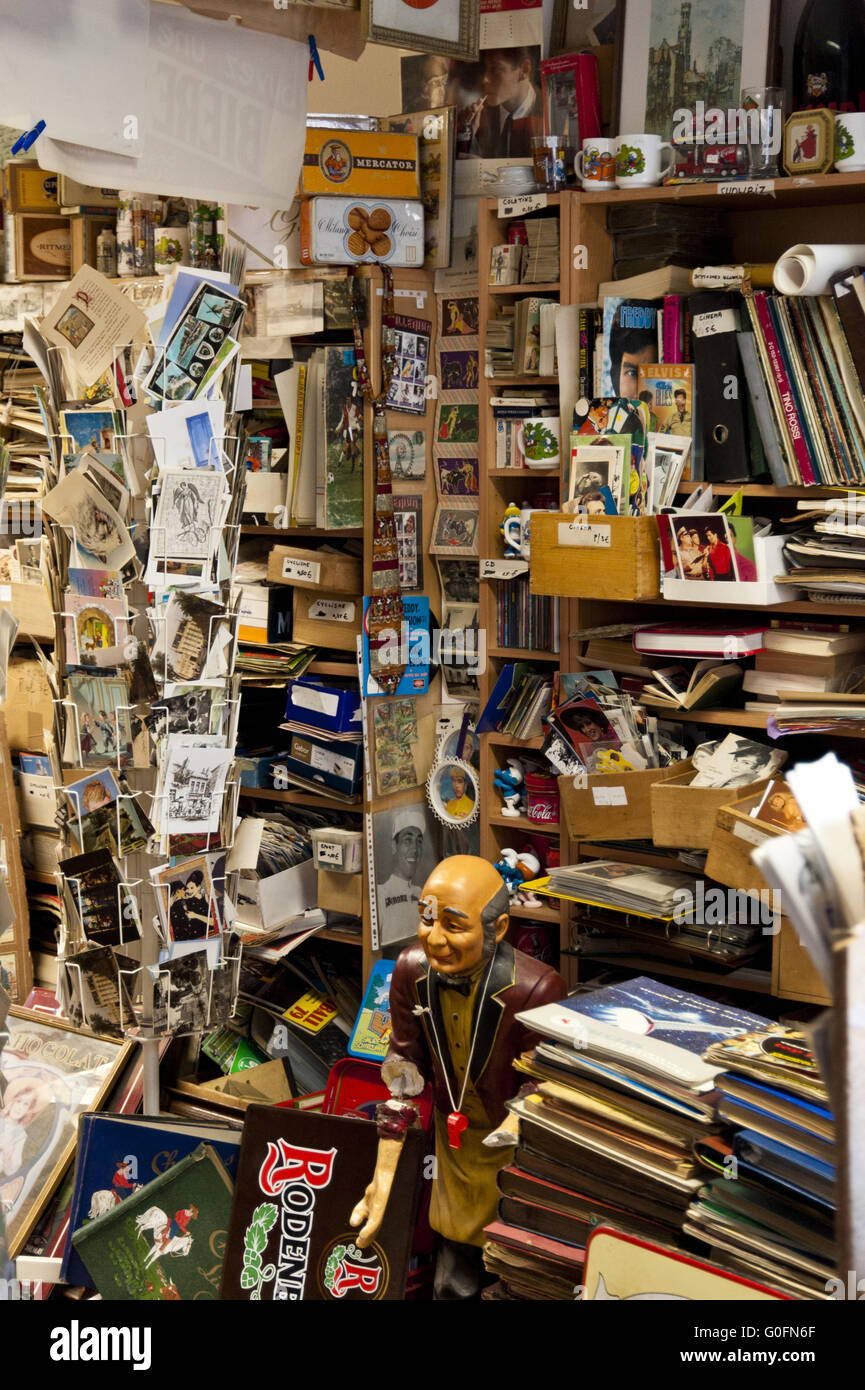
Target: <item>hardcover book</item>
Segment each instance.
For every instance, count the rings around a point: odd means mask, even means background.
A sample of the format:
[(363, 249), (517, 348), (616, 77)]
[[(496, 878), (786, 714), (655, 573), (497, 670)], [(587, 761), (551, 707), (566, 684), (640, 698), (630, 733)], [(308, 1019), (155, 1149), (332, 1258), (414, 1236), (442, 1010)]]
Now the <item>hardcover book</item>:
[[(74, 1232), (122, 1206), (144, 1186), (193, 1152), (203, 1142), (210, 1144), (233, 1179), (236, 1170), (241, 1133), (227, 1125), (185, 1121), (164, 1116), (154, 1118), (90, 1113), (80, 1118), (74, 1188), (69, 1216), (69, 1229)], [(60, 1281), (74, 1285), (88, 1285), (89, 1273), (74, 1244), (69, 1240), (65, 1249)]]
[(72, 1234), (72, 1240), (88, 1271), (90, 1283), (96, 1287), (104, 1300), (141, 1301), (217, 1299), (222, 1265), (222, 1254), (232, 1206), (232, 1182), (212, 1146), (202, 1143), (188, 1156), (108, 1212)]
[(349, 1226), (349, 1216), (372, 1178), (378, 1145), (377, 1128), (370, 1121), (254, 1105), (247, 1111), (220, 1295), (223, 1300), (260, 1301), (399, 1300), (403, 1298), (418, 1201), (424, 1140), (422, 1130), (408, 1131), (381, 1228), (369, 1246), (361, 1250), (355, 1244), (357, 1232)]

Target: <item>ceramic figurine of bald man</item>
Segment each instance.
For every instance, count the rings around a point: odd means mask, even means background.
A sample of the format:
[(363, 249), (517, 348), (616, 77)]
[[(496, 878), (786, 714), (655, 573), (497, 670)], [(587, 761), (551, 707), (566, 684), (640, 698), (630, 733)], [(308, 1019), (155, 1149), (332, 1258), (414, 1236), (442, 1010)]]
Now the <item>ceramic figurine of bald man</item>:
[(417, 1113), (407, 1099), (420, 1093), (429, 1079), (433, 1083), (436, 1167), (430, 1212), (430, 1224), (444, 1238), (436, 1269), (435, 1298), (470, 1298), (481, 1288), (483, 1227), (495, 1219), (498, 1197), (496, 1174), (509, 1158), (517, 1138), (504, 1104), (520, 1087), (512, 1061), (531, 1044), (532, 1036), (515, 1014), (565, 997), (565, 981), (552, 969), (503, 941), (508, 927), (508, 892), (497, 870), (488, 861), (467, 855), (445, 858), (427, 880), (420, 899), (419, 942), (403, 951), (395, 964), (390, 993), (392, 1035), (381, 1073), (393, 1099), (378, 1109), (379, 1146), (374, 1178), (349, 1218), (353, 1227), (362, 1226), (356, 1242), (361, 1249), (371, 1242), (381, 1225), (406, 1131)]

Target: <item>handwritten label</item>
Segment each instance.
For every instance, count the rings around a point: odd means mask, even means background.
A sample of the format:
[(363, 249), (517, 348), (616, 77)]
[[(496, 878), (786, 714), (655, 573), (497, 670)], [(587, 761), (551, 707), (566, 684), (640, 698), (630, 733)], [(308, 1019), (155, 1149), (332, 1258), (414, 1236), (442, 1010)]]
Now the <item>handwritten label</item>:
[[(396, 288), (394, 291), (394, 298), (414, 299), (418, 309), (423, 309), (426, 301), (427, 293), (426, 289), (414, 288)], [(383, 294), (383, 287), (377, 287), (375, 292), (380, 298)]]
[(743, 839), (752, 844), (759, 845), (763, 843), (769, 836), (752, 825), (747, 825), (741, 822), (735, 822), (732, 828), (732, 833), (736, 836)]
[(331, 865), (337, 868), (341, 868), (343, 864), (343, 847), (340, 843), (318, 841), (316, 848), (317, 863)]
[(736, 312), (732, 309), (724, 309), (696, 315), (692, 318), (692, 331), (695, 337), (702, 338), (736, 332), (738, 327)]
[(695, 269), (691, 272), (691, 280), (693, 288), (710, 289), (740, 289), (745, 276), (745, 267), (741, 265), (724, 265), (722, 266), (708, 266)]
[(607, 525), (594, 525), (578, 522), (558, 523), (558, 545), (563, 546), (574, 546), (596, 548), (611, 548), (611, 527)]
[(724, 196), (774, 196), (775, 190), (775, 180), (749, 180), (747, 181), (737, 181), (723, 182), (718, 185), (717, 191)]
[(510, 580), (527, 573), (529, 568), (528, 562), (524, 560), (513, 560), (483, 559), (481, 562), (480, 579)]
[(593, 802), (597, 806), (626, 806), (628, 803), (626, 790), (623, 786), (607, 787), (592, 787)]
[(283, 561), (282, 578), (314, 583), (319, 583), (321, 566), (319, 562), (303, 559), (285, 557)]
[(308, 619), (323, 620), (344, 623), (351, 623), (355, 622), (356, 605), (353, 601), (320, 599), (312, 603), (308, 611)]
[(0, 585), (0, 602), (12, 602), (12, 596), (11, 585)]
[(547, 195), (543, 193), (509, 195), (498, 200), (498, 216), (502, 218), (518, 216), (522, 216), (533, 211), (547, 207)]

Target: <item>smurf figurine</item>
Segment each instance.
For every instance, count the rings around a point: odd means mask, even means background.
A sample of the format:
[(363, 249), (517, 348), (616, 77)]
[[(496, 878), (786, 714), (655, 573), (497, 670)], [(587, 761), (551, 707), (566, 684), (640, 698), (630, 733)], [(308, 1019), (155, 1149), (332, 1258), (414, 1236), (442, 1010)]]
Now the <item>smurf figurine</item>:
[(512, 849), (507, 848), (501, 851), (501, 856), (494, 866), (501, 876), (508, 891), (509, 897), (513, 898), (523, 881), (523, 876), (517, 865), (517, 853)]
[[(505, 545), (504, 556), (509, 559), (520, 559), (522, 554), (519, 544), (520, 528), (520, 508), (512, 503), (506, 507), (499, 529)], [(509, 531), (516, 531), (516, 541), (512, 540), (509, 535)], [(516, 519), (516, 526), (507, 526)]]
[(520, 788), (524, 780), (524, 774), (521, 762), (516, 759), (507, 759), (507, 769), (498, 769), (494, 775), (494, 787), (502, 794), (504, 803), (501, 814), (506, 817), (516, 818), (521, 814), (523, 809)]
[(517, 905), (534, 907), (543, 905), (541, 901), (533, 891), (523, 889), (521, 885), (525, 882), (537, 879), (542, 871), (539, 857), (532, 851), (521, 851), (516, 861), (516, 869), (520, 877), (515, 899)]

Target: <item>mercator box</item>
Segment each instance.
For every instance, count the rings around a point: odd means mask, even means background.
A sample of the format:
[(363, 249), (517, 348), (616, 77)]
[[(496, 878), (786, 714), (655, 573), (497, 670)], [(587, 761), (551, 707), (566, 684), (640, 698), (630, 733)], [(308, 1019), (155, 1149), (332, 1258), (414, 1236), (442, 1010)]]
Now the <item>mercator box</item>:
[(422, 202), (392, 198), (314, 197), (301, 202), (300, 255), (303, 265), (322, 264), (348, 265), (380, 263), (395, 266), (420, 268), (424, 260), (424, 215)]
[(377, 196), (416, 199), (420, 197), (420, 177), (417, 136), (412, 134), (319, 128), (308, 128), (300, 180), (300, 191), (305, 194), (344, 194), (348, 196), (373, 197)]

